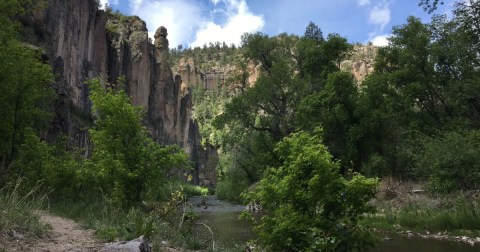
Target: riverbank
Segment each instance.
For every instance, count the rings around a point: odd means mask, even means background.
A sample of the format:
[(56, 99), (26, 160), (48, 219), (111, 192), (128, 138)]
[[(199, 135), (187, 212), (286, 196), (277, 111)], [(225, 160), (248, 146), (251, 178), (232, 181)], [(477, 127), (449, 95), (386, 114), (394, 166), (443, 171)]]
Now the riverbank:
[(472, 245), (480, 245), (480, 199), (477, 191), (463, 192), (458, 192), (446, 195), (436, 195), (428, 192), (424, 184), (412, 182), (403, 182), (391, 179), (384, 179), (381, 184), (379, 190), (375, 199), (370, 202), (378, 210), (373, 214), (365, 215), (361, 222), (362, 225), (374, 231), (382, 230), (387, 235), (397, 235), (427, 239), (445, 240)]

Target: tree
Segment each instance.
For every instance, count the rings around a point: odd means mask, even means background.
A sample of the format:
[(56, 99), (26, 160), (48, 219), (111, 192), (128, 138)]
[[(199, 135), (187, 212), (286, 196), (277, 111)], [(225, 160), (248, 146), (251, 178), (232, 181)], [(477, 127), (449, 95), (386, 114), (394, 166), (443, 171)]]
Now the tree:
[[(474, 47), (478, 55), (480, 52), (480, 2), (476, 0), (468, 0), (464, 1), (460, 1), (456, 2), (454, 11), (455, 17), (456, 22), (459, 24), (460, 28), (467, 36), (465, 39), (469, 41)], [(477, 55), (477, 65), (479, 65), (479, 60)]]
[(312, 90), (315, 92), (322, 90), (328, 75), (339, 70), (339, 64), (351, 50), (352, 46), (348, 43), (346, 39), (336, 34), (329, 34), (326, 41), (317, 42), (308, 38), (302, 38), (297, 44), (295, 49), (296, 52), (295, 59), (297, 63), (300, 77), (311, 83)]
[(26, 130), (30, 129), (34, 130), (37, 134), (47, 126), (51, 117), (48, 112), (49, 104), (52, 91), (49, 86), (53, 78), (51, 67), (41, 61), (41, 48), (28, 47), (20, 42), (18, 32), (19, 25), (15, 17), (25, 12), (24, 5), (31, 1), (14, 1), (8, 0), (0, 2), (0, 108), (0, 118), (3, 118), (0, 122), (0, 165), (3, 174), (0, 175), (0, 185), (3, 183), (2, 179), (10, 173), (9, 166), (17, 155), (20, 147), (23, 143)]
[(129, 98), (123, 90), (114, 90), (109, 83), (107, 89), (103, 88), (99, 79), (94, 79), (87, 82), (91, 92), (90, 98), (95, 112), (95, 127), (89, 130), (93, 146), (93, 152), (90, 165), (86, 165), (86, 169), (90, 169), (94, 176), (100, 183), (102, 190), (110, 201), (115, 204), (127, 208), (142, 201), (155, 201), (164, 196), (161, 191), (167, 184), (166, 179), (169, 172), (174, 169), (185, 170), (190, 168), (190, 164), (185, 153), (177, 147), (163, 147), (148, 137), (145, 127), (140, 124), (144, 114), (140, 108), (132, 105)]
[(444, 2), (440, 0), (420, 0), (419, 6), (423, 6), (424, 10), (428, 12), (429, 13), (433, 13), (437, 8), (439, 3), (440, 4), (444, 5)]
[(341, 160), (342, 167), (344, 171), (350, 168), (355, 168), (350, 164), (355, 164), (358, 170), (359, 165), (357, 151), (356, 138), (350, 134), (352, 129), (357, 123), (355, 113), (357, 104), (357, 90), (353, 82), (353, 78), (350, 73), (338, 72), (334, 72), (328, 76), (325, 88), (319, 92), (308, 96), (302, 100), (299, 106), (296, 121), (300, 129), (311, 131), (321, 125), (324, 127), (324, 135), (325, 143), (335, 158)]
[(295, 133), (285, 138), (275, 146), (275, 153), (281, 158), (282, 164), (268, 169), (265, 175), (252, 192), (247, 195), (248, 199), (262, 206), (262, 218), (255, 218), (255, 229), (261, 237), (260, 241), (268, 250), (275, 251), (352, 251), (365, 249), (372, 241), (367, 232), (358, 226), (357, 222), (363, 213), (369, 212), (373, 209), (366, 203), (375, 196), (377, 180), (369, 179), (357, 174), (350, 179), (346, 179), (340, 176), (338, 163), (334, 162), (326, 147), (322, 143), (321, 133), (318, 129), (315, 134), (308, 134), (303, 132)]
[(317, 42), (317, 43), (322, 42), (324, 41), (323, 34), (323, 33), (319, 27), (314, 23), (311, 20), (306, 28), (304, 35), (305, 38), (311, 39)]

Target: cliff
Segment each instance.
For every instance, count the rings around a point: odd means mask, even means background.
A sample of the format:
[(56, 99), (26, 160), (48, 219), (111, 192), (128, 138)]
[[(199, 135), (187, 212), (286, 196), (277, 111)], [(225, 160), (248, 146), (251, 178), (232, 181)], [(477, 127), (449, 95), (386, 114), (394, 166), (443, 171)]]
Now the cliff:
[(358, 85), (362, 85), (361, 84), (366, 77), (374, 71), (374, 67), (373, 66), (374, 62), (378, 49), (378, 47), (371, 45), (362, 45), (358, 44), (353, 46), (353, 50), (349, 58), (349, 59), (342, 61), (340, 67), (342, 71), (351, 72), (355, 79)]
[(109, 13), (99, 10), (95, 0), (47, 0), (47, 7), (24, 19), (25, 40), (45, 49), (44, 56), (53, 67), (56, 78), (53, 87), (57, 95), (55, 105), (55, 119), (48, 136), (53, 138), (61, 133), (66, 134), (75, 146), (85, 148), (88, 156), (90, 147), (86, 128), (91, 124), (90, 110), (91, 106), (88, 96), (88, 89), (83, 82), (89, 78), (100, 76), (108, 76), (109, 81), (113, 82), (122, 75), (125, 79), (125, 87), (133, 104), (143, 107), (147, 113), (146, 124), (153, 138), (161, 144), (177, 144), (183, 148), (195, 164), (194, 182), (198, 183), (202, 180), (215, 181), (214, 172), (207, 172), (205, 164), (215, 162), (216, 156), (214, 151), (203, 148), (200, 143), (200, 137), (197, 124), (192, 118), (192, 102), (189, 90), (179, 91), (183, 81), (179, 75), (174, 76), (168, 61), (169, 52), (166, 28), (161, 27), (156, 31), (154, 44), (149, 40), (145, 22), (137, 17), (126, 17), (119, 14)]
[[(214, 60), (207, 61), (207, 66), (202, 66), (202, 63), (197, 63), (193, 57), (186, 56), (182, 56), (172, 65), (172, 70), (182, 78), (182, 90), (198, 85), (200, 85), (206, 90), (215, 90), (222, 86), (226, 85), (231, 86), (235, 84), (231, 79), (234, 75), (238, 75), (242, 70), (233, 62), (222, 62)], [(246, 68), (247, 76), (247, 82), (249, 85), (253, 85), (258, 77), (260, 72), (259, 65), (252, 62), (247, 62)], [(240, 60), (244, 61), (243, 57), (239, 55)]]

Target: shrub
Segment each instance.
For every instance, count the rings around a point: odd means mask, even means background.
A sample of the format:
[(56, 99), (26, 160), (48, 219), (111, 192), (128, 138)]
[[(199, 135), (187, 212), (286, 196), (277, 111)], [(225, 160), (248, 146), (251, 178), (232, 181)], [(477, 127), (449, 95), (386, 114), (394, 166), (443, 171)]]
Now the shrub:
[(304, 132), (293, 134), (279, 142), (274, 150), (281, 159), (284, 165), (268, 169), (264, 177), (253, 191), (245, 196), (250, 200), (257, 202), (262, 206), (263, 216), (256, 221), (255, 229), (261, 238), (260, 240), (267, 249), (273, 251), (287, 251), (310, 250), (318, 251), (329, 250), (338, 250), (342, 251), (361, 250), (372, 244), (371, 236), (356, 223), (363, 213), (374, 210), (366, 203), (375, 196), (377, 179), (368, 179), (355, 173), (351, 179), (344, 179), (339, 172), (339, 164), (333, 161), (331, 155), (322, 143), (321, 134), (317, 129), (316, 135), (310, 135)]
[(457, 190), (470, 189), (478, 189), (480, 186), (480, 131), (474, 130), (465, 133), (455, 132), (447, 132), (435, 137), (429, 137), (424, 140), (421, 146), (421, 150), (414, 157), (417, 174), (421, 177), (426, 178), (429, 182), (430, 187), (433, 191), (445, 193)]

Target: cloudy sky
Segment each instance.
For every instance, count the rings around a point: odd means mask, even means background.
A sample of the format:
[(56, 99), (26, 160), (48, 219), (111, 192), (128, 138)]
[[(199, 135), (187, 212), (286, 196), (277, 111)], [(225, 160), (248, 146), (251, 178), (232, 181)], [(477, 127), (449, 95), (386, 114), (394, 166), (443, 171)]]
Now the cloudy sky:
[[(322, 29), (324, 35), (335, 32), (345, 37), (351, 42), (366, 43), (370, 41), (378, 45), (384, 45), (388, 36), (391, 32), (392, 26), (404, 24), (409, 15), (420, 17), (425, 22), (429, 21), (430, 17), (418, 4), (419, 0), (101, 0), (102, 6), (107, 2), (110, 7), (127, 15), (137, 15), (146, 21), (151, 37), (157, 28), (162, 25), (168, 29), (168, 37), (171, 48), (181, 44), (185, 47), (201, 46), (209, 42), (224, 41), (228, 44), (239, 44), (241, 35), (246, 32), (254, 32), (259, 31), (272, 35), (284, 32), (291, 34), (303, 35), (306, 26), (311, 20)], [(435, 13), (449, 13), (453, 0), (444, 0), (445, 4)]]

